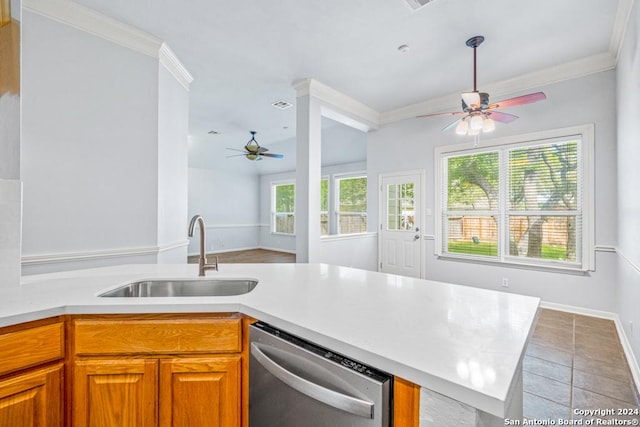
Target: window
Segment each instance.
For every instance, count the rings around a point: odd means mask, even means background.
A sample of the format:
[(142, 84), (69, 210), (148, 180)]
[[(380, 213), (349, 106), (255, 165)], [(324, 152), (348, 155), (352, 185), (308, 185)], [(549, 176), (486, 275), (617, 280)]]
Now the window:
[[(440, 181), (438, 239), (438, 255), (519, 264), (586, 270), (593, 269), (592, 195), (593, 187), (591, 162), (593, 146), (592, 127), (582, 127), (563, 131), (552, 131), (532, 137), (511, 138), (505, 142), (484, 147), (442, 147), (436, 150)], [(576, 134), (564, 133), (572, 130), (580, 130)]]
[(320, 232), (321, 236), (330, 234), (329, 233), (329, 182), (328, 178), (321, 178), (320, 201)]
[(403, 183), (401, 184), (391, 184), (387, 186), (387, 230), (398, 231), (413, 231), (415, 226), (414, 183)]
[(345, 234), (364, 233), (367, 229), (367, 176), (350, 176), (335, 179), (337, 205), (336, 214), (338, 230), (338, 234)]
[(276, 233), (291, 234), (295, 234), (295, 185), (292, 183), (280, 183), (276, 184), (272, 184), (272, 232)]

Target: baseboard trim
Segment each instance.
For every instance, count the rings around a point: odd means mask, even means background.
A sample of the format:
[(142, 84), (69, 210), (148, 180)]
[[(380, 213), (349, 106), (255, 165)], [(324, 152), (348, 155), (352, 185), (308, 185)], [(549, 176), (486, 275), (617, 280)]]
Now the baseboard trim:
[(287, 253), (296, 255), (296, 251), (295, 250), (291, 250), (279, 248), (273, 248), (264, 246), (260, 246), (259, 249), (263, 249), (273, 251)]
[(617, 317), (617, 314), (611, 312), (603, 311), (592, 309), (569, 305), (550, 302), (545, 301), (541, 301), (540, 307), (554, 310), (561, 311), (588, 316), (601, 318), (615, 321)]
[(632, 348), (622, 324), (622, 321), (617, 313), (608, 312), (580, 307), (542, 301), (539, 307), (560, 311), (589, 316), (612, 320), (614, 323), (628, 364), (637, 390), (640, 390), (640, 367), (634, 354)]

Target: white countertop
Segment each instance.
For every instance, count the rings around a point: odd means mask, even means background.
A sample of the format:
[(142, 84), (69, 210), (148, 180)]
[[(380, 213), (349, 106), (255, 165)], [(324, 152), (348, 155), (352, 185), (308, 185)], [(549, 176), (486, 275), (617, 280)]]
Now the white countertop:
[(21, 287), (0, 290), (0, 327), (61, 314), (190, 312), (241, 312), (340, 353), (497, 416), (504, 417), (506, 399), (513, 379), (518, 372), (528, 338), (533, 329), (539, 302), (538, 298), (322, 264), (222, 264), (219, 272), (207, 271), (209, 277), (238, 277), (259, 279), (259, 285), (249, 294), (223, 297), (153, 298), (97, 298), (98, 293), (132, 281), (156, 278), (193, 278), (197, 276), (197, 265), (127, 265), (23, 277)]

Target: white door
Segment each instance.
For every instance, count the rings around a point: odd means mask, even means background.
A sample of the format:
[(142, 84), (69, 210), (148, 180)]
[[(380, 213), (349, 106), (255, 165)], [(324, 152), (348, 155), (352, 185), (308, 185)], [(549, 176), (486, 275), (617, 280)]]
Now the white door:
[(420, 278), (422, 274), (422, 264), (421, 213), (421, 175), (417, 173), (381, 175), (380, 217), (379, 252), (379, 267), (382, 272)]

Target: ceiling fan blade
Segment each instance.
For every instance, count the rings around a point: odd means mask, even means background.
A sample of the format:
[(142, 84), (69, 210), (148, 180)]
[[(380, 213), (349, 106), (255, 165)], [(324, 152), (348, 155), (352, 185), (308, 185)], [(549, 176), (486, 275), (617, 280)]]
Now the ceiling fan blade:
[(270, 153), (260, 153), (260, 156), (262, 156), (276, 158), (284, 158), (284, 155), (280, 154)]
[(269, 151), (269, 149), (265, 147), (259, 147), (259, 148), (258, 152), (261, 153), (263, 153)]
[(503, 108), (522, 105), (538, 102), (546, 99), (546, 95), (542, 92), (537, 92), (524, 95), (520, 96), (497, 102), (489, 105), (487, 109)]
[(509, 123), (514, 121), (520, 117), (517, 116), (512, 114), (501, 112), (496, 111), (492, 111), (490, 112), (486, 112), (486, 113), (489, 117), (495, 121), (497, 121), (503, 123)]
[(455, 128), (460, 121), (463, 119), (461, 118), (453, 122), (448, 125), (442, 129), (442, 131), (446, 131)]
[(454, 115), (465, 114), (464, 112), (458, 111), (456, 112), (447, 112), (430, 114), (417, 116), (416, 118), (422, 118), (433, 117), (450, 115)]
[(480, 107), (481, 103), (481, 98), (479, 92), (465, 92), (467, 93), (462, 93), (462, 99), (467, 106), (476, 108)]
[(225, 156), (226, 158), (237, 157), (242, 156), (246, 156), (246, 154), (239, 154), (235, 155)]

